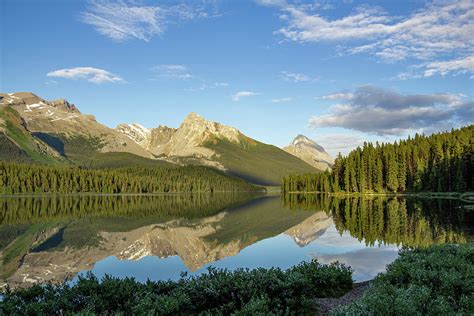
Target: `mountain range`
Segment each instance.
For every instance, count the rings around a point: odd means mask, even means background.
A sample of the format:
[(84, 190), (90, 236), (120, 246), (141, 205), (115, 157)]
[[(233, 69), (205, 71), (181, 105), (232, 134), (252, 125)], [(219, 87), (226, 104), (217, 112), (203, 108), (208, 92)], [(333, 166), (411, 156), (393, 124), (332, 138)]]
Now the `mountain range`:
[(236, 128), (209, 121), (195, 113), (190, 113), (177, 129), (161, 125), (155, 128), (146, 128), (137, 123), (129, 124), (119, 124), (114, 130), (98, 122), (94, 116), (81, 113), (76, 106), (63, 99), (48, 101), (30, 92), (0, 93), (0, 160), (31, 161), (46, 163), (69, 163), (92, 167), (117, 167), (133, 165), (156, 166), (169, 166), (195, 164), (213, 167), (260, 185), (279, 185), (282, 177), (290, 173), (318, 172), (332, 167), (333, 160), (322, 147), (303, 135), (298, 135), (291, 144), (283, 149), (260, 142), (245, 135)]

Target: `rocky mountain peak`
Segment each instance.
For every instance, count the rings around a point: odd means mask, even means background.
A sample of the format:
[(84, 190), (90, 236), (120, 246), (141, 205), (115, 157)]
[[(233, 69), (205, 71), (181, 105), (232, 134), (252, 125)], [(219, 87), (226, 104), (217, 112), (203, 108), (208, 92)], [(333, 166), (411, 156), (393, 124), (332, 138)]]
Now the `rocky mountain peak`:
[(215, 122), (209, 121), (203, 117), (192, 111), (185, 119), (178, 130), (186, 131), (187, 136), (192, 136), (193, 140), (196, 144), (201, 144), (205, 141), (210, 137), (214, 137), (227, 140), (233, 142), (239, 142), (239, 138), (241, 134), (238, 129)]
[(32, 104), (41, 102), (45, 102), (46, 101), (42, 99), (34, 94), (30, 92), (18, 92), (14, 93), (0, 93), (0, 98), (1, 96), (0, 102), (1, 104), (13, 106), (14, 105), (19, 105)]
[(73, 113), (80, 113), (80, 112), (75, 105), (68, 102), (67, 100), (63, 99), (59, 99), (49, 102), (49, 103), (51, 106), (66, 112)]
[(206, 121), (203, 117), (198, 114), (194, 112), (190, 112), (186, 117), (183, 122), (183, 123), (188, 122), (190, 123), (198, 121)]
[(319, 145), (314, 141), (303, 135), (299, 134), (294, 139), (291, 144), (282, 149), (289, 153), (301, 159), (309, 164), (314, 167), (321, 170), (326, 170), (331, 169), (334, 161), (332, 157), (325, 151), (323, 147)]
[(64, 99), (60, 99), (52, 101), (48, 101), (30, 92), (17, 92), (15, 93), (7, 93), (9, 94), (0, 93), (1, 98), (0, 102), (12, 106), (26, 106), (27, 112), (31, 112), (34, 109), (41, 109), (50, 110), (54, 109), (59, 110), (63, 112), (80, 114), (80, 112), (75, 105), (70, 103)]
[(17, 99), (22, 99), (26, 104), (33, 103), (44, 102), (45, 100), (43, 99), (31, 92), (14, 92), (16, 93), (11, 93), (7, 94), (12, 98)]
[(313, 148), (321, 152), (325, 152), (324, 148), (316, 143), (316, 142), (305, 136), (301, 134), (300, 134), (295, 137), (290, 146), (294, 146), (299, 147), (308, 146)]

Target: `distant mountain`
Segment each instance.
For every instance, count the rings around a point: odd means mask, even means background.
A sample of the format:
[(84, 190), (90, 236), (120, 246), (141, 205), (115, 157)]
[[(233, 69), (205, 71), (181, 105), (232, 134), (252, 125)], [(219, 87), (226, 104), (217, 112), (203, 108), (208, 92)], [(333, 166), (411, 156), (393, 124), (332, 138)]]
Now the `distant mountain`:
[(195, 113), (190, 113), (177, 129), (161, 126), (154, 129), (146, 129), (137, 124), (123, 125), (117, 126), (116, 130), (122, 133), (158, 157), (166, 157), (166, 159), (180, 163), (192, 163), (212, 166), (226, 171), (231, 174), (241, 177), (254, 183), (266, 185), (279, 185), (282, 177), (293, 172), (317, 172), (318, 170), (299, 159), (274, 146), (265, 144), (248, 137), (235, 128), (207, 120)]
[(290, 173), (318, 172), (318, 169), (277, 147), (259, 142), (245, 135), (235, 128), (207, 120), (195, 113), (190, 113), (178, 128), (173, 128), (164, 126), (148, 129), (139, 124), (120, 124), (114, 130), (97, 122), (94, 116), (81, 113), (76, 106), (63, 99), (48, 101), (30, 92), (0, 93), (0, 133), (1, 159), (9, 159), (22, 156), (22, 160), (50, 162), (63, 162), (95, 167), (123, 167), (133, 165), (151, 166), (176, 164), (181, 165), (195, 164), (214, 167), (254, 183), (264, 185), (280, 185), (281, 178)]
[(320, 170), (327, 170), (332, 168), (334, 161), (334, 159), (325, 151), (323, 147), (319, 145), (315, 142), (307, 137), (303, 135), (298, 135), (292, 142), (291, 144), (283, 148), (283, 150), (301, 159), (310, 165)]

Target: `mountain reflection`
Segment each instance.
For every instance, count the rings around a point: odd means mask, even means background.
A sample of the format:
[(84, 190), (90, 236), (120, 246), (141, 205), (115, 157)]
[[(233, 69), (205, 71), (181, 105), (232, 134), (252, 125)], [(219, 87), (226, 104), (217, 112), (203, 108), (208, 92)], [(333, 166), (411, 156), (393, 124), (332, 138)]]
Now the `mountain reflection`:
[[(188, 271), (192, 272), (227, 257), (238, 256), (243, 249), (263, 240), (274, 238), (282, 234), (289, 236), (297, 247), (306, 247), (321, 238), (331, 226), (341, 234), (346, 231), (369, 247), (382, 243), (387, 244), (414, 246), (448, 242), (462, 243), (468, 241), (472, 220), (459, 206), (458, 202), (447, 200), (423, 200), (396, 198), (336, 198), (312, 195), (303, 196), (291, 195), (286, 197), (233, 194), (200, 195), (114, 196), (64, 196), (18, 197), (0, 198), (0, 279), (12, 286), (22, 286), (33, 283), (46, 281), (59, 282), (72, 279), (80, 271), (92, 269), (97, 262), (112, 256), (122, 260), (138, 260), (151, 256), (162, 258), (178, 256)], [(336, 258), (346, 261), (354, 260), (351, 255), (326, 254), (317, 257), (323, 262)], [(370, 263), (365, 264), (369, 270)]]

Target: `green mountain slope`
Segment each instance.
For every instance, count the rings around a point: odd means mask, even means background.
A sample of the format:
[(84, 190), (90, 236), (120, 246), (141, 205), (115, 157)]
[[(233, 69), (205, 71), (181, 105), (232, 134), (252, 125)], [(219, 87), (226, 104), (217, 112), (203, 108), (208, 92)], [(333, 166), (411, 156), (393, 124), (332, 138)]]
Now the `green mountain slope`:
[(204, 146), (215, 151), (218, 156), (217, 160), (226, 168), (228, 173), (239, 177), (256, 184), (265, 185), (280, 185), (283, 177), (291, 173), (314, 172), (320, 172), (318, 170), (296, 157), (286, 152), (275, 146), (262, 143), (243, 136), (240, 144), (233, 143), (222, 139), (216, 139), (205, 143)]
[(17, 111), (7, 106), (0, 106), (0, 160), (7, 160), (27, 162), (56, 163), (60, 161), (61, 159), (60, 155), (46, 144), (38, 139), (25, 128), (21, 117)]
[(127, 152), (103, 152), (100, 150), (104, 147), (104, 142), (101, 138), (92, 136), (78, 135), (70, 137), (61, 134), (49, 133), (34, 133), (35, 136), (56, 150), (69, 160), (69, 162), (74, 164), (97, 169), (104, 168), (142, 167), (152, 168), (155, 167), (172, 167), (176, 165), (162, 160), (150, 159), (132, 154)]
[(102, 140), (97, 137), (88, 137), (81, 135), (70, 137), (61, 134), (45, 133), (32, 133), (26, 128), (23, 120), (18, 112), (9, 106), (0, 106), (0, 160), (20, 162), (31, 162), (51, 164), (72, 164), (95, 168), (149, 167), (175, 166), (172, 164), (164, 161), (145, 158), (125, 152), (101, 152), (102, 145)]

